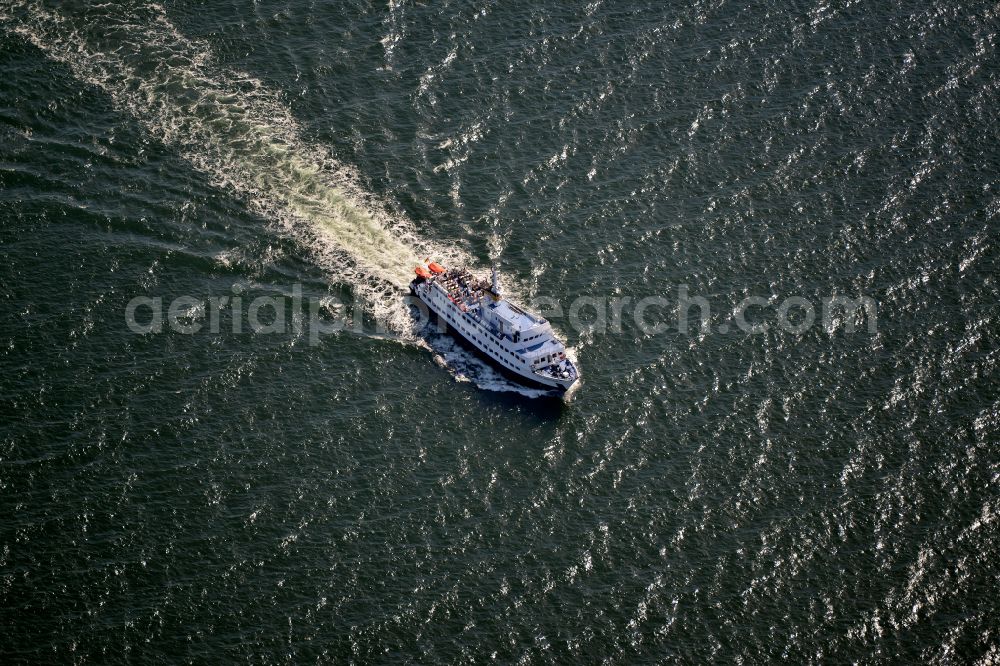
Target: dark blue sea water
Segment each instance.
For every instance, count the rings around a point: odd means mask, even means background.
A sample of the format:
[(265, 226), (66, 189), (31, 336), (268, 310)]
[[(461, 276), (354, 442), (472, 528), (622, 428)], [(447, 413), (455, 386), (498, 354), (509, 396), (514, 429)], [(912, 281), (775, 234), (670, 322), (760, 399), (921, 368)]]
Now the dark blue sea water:
[[(0, 610), (3, 663), (773, 663), (998, 663), (1000, 659), (1000, 287), (999, 9), (988, 2), (498, 2), (93, 2), (0, 0)], [(584, 382), (568, 401), (517, 388), (440, 334), (417, 329), (402, 292), (416, 263), (428, 258), (483, 271), (496, 264), (515, 302), (562, 304), (549, 317), (579, 362)], [(308, 319), (307, 302), (329, 323), (350, 316), (343, 330), (314, 337), (309, 326), (265, 334), (246, 329), (250, 302), (262, 297)], [(707, 332), (652, 308), (652, 332), (630, 314), (642, 298), (680, 299), (680, 288), (711, 306)], [(182, 296), (177, 322), (203, 322), (200, 332), (132, 332), (125, 313), (139, 296), (168, 307)], [(580, 327), (568, 312), (576, 297), (627, 303), (621, 325)], [(872, 299), (872, 314), (821, 321), (824, 298)], [(736, 325), (741, 302), (759, 298), (749, 320), (770, 324), (759, 334)], [(228, 299), (211, 331), (209, 298)]]

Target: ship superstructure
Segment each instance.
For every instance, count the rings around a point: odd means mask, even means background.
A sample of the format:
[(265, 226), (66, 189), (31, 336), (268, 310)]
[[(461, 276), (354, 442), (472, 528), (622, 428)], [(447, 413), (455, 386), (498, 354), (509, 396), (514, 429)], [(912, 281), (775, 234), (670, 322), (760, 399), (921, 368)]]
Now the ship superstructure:
[(437, 262), (415, 268), (416, 276), (409, 288), (449, 329), (472, 345), (506, 374), (523, 383), (564, 392), (577, 382), (579, 374), (571, 359), (567, 357), (565, 345), (556, 338), (548, 321), (521, 308), (504, 298), (497, 273), (494, 269), (491, 282), (476, 278), (466, 269), (446, 269)]

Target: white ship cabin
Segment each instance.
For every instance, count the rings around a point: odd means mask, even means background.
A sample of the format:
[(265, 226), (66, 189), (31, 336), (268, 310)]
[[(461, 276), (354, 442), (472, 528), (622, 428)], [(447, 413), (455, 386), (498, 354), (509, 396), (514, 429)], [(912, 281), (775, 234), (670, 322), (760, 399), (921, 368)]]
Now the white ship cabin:
[(514, 349), (518, 355), (526, 359), (529, 367), (535, 369), (558, 363), (565, 358), (565, 347), (553, 335), (550, 324), (544, 319), (528, 313), (509, 301), (487, 298), (481, 307), (482, 317), (491, 329), (495, 331), (504, 346), (508, 346)]

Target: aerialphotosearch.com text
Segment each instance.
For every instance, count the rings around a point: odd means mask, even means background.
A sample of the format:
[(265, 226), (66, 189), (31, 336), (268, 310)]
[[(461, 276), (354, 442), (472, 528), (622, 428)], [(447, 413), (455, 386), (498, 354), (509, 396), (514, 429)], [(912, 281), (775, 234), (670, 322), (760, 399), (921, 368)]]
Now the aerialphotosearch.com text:
[[(816, 298), (750, 295), (727, 307), (713, 304), (709, 298), (692, 294), (686, 285), (679, 285), (671, 295), (629, 296), (578, 296), (566, 302), (545, 296), (532, 299), (525, 305), (533, 313), (553, 321), (558, 328), (592, 336), (637, 331), (645, 336), (665, 335), (760, 334), (771, 332), (801, 335), (818, 325), (827, 334), (865, 332), (870, 335), (877, 333), (877, 305), (869, 296), (834, 295)], [(348, 331), (387, 328), (377, 320), (366, 322), (360, 304), (346, 304), (331, 296), (303, 297), (301, 284), (290, 287), (291, 295), (258, 295), (250, 299), (237, 284), (230, 294), (205, 297), (179, 296), (167, 301), (161, 296), (136, 296), (126, 305), (125, 320), (130, 332), (145, 335), (169, 332), (179, 334), (223, 333), (304, 336), (310, 344), (318, 344), (323, 336)], [(410, 306), (414, 331), (432, 327), (442, 331), (446, 328), (419, 299), (407, 295), (402, 299)]]

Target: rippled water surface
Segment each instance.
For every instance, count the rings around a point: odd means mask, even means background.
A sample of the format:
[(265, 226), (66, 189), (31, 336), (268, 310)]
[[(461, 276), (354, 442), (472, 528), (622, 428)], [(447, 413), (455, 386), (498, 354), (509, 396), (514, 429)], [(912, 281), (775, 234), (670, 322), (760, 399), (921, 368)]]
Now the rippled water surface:
[[(1000, 391), (998, 387), (1000, 173), (998, 7), (992, 3), (730, 2), (220, 2), (111, 3), (0, 0), (0, 598), (4, 662), (281, 662), (758, 663), (997, 663), (1000, 659)], [(443, 336), (414, 335), (402, 292), (415, 262), (429, 256), (481, 270), (496, 262), (517, 300), (673, 296), (680, 285), (712, 304), (711, 330), (645, 332), (627, 315), (620, 329), (578, 330), (565, 314), (550, 317), (578, 358), (585, 382), (568, 404), (517, 389)], [(286, 297), (294, 291), (365, 313), (363, 324), (311, 343), (308, 335), (234, 333), (232, 310), (222, 311), (220, 333), (134, 335), (123, 315), (133, 297)], [(869, 296), (877, 305), (877, 327), (718, 332), (747, 295), (776, 305), (792, 295), (814, 304), (834, 295)]]

